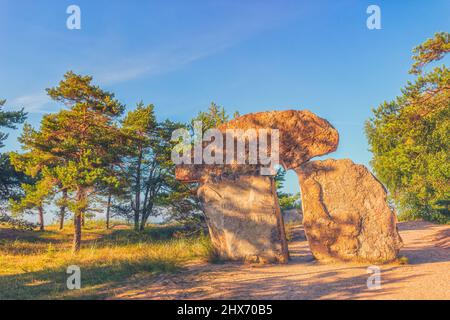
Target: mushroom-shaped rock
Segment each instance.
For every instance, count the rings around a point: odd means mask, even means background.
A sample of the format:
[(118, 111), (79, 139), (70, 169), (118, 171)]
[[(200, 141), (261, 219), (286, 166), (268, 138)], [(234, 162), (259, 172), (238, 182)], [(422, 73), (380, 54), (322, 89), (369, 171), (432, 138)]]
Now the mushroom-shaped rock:
[[(250, 164), (225, 163), (212, 165), (202, 164), (192, 164), (178, 165), (176, 169), (176, 178), (181, 181), (201, 183), (198, 194), (203, 206), (212, 242), (219, 256), (224, 259), (267, 262), (288, 262), (288, 252), (283, 219), (280, 210), (273, 176), (262, 176), (259, 171), (260, 165)], [(337, 131), (325, 120), (308, 111), (282, 111), (260, 112), (239, 117), (219, 127), (219, 137), (229, 138), (230, 129), (235, 129), (234, 133), (241, 134), (253, 129), (259, 132), (277, 128), (279, 135), (279, 160), (286, 170), (296, 168), (313, 157), (323, 155), (336, 150), (339, 138)], [(224, 142), (222, 155), (225, 160), (229, 150)], [(237, 154), (234, 144), (233, 138), (233, 154)], [(273, 144), (268, 144), (267, 149), (271, 148)], [(251, 147), (245, 146), (247, 152)], [(267, 154), (274, 150), (266, 150)], [(258, 149), (261, 146), (258, 139)]]

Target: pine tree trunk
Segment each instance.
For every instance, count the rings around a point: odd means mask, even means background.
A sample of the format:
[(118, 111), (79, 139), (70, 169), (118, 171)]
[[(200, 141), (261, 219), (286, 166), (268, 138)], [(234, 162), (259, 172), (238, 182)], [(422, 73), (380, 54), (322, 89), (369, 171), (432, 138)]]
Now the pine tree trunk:
[(142, 219), (140, 227), (140, 231), (144, 231), (145, 227), (146, 224), (151, 212), (152, 212), (153, 204), (154, 203), (152, 203), (148, 205), (147, 209), (143, 212), (142, 213)]
[(44, 231), (44, 218), (43, 207), (41, 206), (38, 207), (39, 224), (39, 229), (40, 231)]
[(141, 222), (140, 221), (139, 231), (144, 231), (147, 219), (146, 217), (146, 213), (143, 209), (142, 215)]
[(73, 248), (73, 252), (76, 252), (75, 253), (79, 251), (81, 247), (82, 227), (82, 219), (84, 215), (85, 209), (86, 211), (85, 204), (85, 193), (83, 189), (79, 189), (78, 191), (77, 189), (76, 200), (76, 207), (77, 207), (74, 213), (74, 231)]
[(63, 230), (64, 226), (65, 212), (65, 208), (61, 207), (60, 215), (60, 219), (59, 230)]
[(80, 250), (81, 246), (81, 215), (82, 217), (81, 212), (77, 212), (74, 216), (74, 233), (73, 248), (73, 252), (77, 252)]
[(85, 213), (83, 212), (81, 216), (81, 224), (84, 229), (85, 226)]
[(110, 192), (108, 195), (107, 207), (106, 214), (106, 229), (109, 229), (110, 227), (110, 214), (111, 198), (112, 196)]
[(134, 216), (134, 229), (135, 231), (139, 231), (139, 214), (136, 210)]
[(139, 231), (139, 224), (141, 199), (140, 200), (141, 194), (141, 173), (142, 157), (143, 157), (142, 153), (142, 149), (143, 148), (139, 147), (139, 153), (137, 167), (136, 187), (135, 202), (135, 206), (134, 225), (135, 231)]
[(63, 190), (63, 203), (60, 208), (60, 223), (59, 228), (61, 231), (64, 227), (64, 223), (66, 207), (67, 195), (67, 190)]

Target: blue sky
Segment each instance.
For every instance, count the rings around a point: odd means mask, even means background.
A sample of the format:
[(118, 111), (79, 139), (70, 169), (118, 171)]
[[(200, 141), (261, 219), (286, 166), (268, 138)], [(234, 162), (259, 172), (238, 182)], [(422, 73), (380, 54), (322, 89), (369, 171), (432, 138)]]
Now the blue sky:
[[(8, 109), (23, 106), (29, 113), (29, 122), (37, 127), (43, 114), (59, 110), (60, 106), (49, 101), (43, 89), (56, 85), (67, 70), (92, 75), (96, 83), (111, 91), (131, 109), (139, 100), (155, 104), (158, 118), (187, 121), (213, 101), (223, 106), (231, 113), (237, 109), (241, 114), (258, 111), (290, 109), (308, 109), (327, 119), (338, 129), (341, 138), (339, 150), (327, 157), (346, 158), (368, 165), (371, 156), (363, 130), (364, 121), (371, 115), (371, 108), (386, 100), (394, 98), (408, 79), (412, 48), (439, 31), (450, 31), (450, 0), (418, 1), (391, 0), (387, 1), (235, 1), (231, 0), (191, 1), (108, 1), (0, 0), (0, 97), (8, 100)], [(66, 25), (66, 7), (76, 3), (81, 9), (81, 30), (67, 30)], [(366, 9), (371, 3), (381, 7), (381, 30), (369, 30), (366, 26)], [(16, 138), (20, 130), (15, 130), (7, 142), (6, 150), (18, 149)], [(289, 191), (299, 190), (295, 176), (291, 173), (286, 184)]]

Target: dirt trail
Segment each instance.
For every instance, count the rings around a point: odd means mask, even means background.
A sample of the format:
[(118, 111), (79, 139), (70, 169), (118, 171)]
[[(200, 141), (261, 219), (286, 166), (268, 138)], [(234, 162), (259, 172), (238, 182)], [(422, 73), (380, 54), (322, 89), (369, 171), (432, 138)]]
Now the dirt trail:
[(269, 265), (261, 266), (227, 263), (218, 265), (202, 264), (188, 266), (186, 270), (175, 275), (137, 280), (131, 284), (117, 290), (113, 298), (126, 299), (450, 299), (450, 226), (437, 225), (425, 222), (408, 222), (399, 224), (400, 231), (404, 244), (400, 254), (408, 258), (409, 263), (405, 265), (393, 264), (381, 265), (381, 289), (371, 290), (367, 289), (367, 265), (349, 264), (321, 264), (315, 261), (311, 255), (302, 228), (296, 229), (294, 241), (288, 243), (292, 259), (288, 265)]

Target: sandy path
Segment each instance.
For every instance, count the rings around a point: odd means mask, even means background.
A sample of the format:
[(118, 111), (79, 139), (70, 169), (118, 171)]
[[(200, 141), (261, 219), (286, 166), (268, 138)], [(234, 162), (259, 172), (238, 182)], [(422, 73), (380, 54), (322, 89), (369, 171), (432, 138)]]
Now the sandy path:
[(400, 255), (408, 257), (409, 261), (407, 265), (392, 264), (379, 266), (381, 270), (381, 289), (371, 290), (367, 289), (367, 265), (347, 264), (321, 264), (314, 261), (310, 253), (302, 229), (295, 231), (295, 240), (289, 244), (292, 260), (288, 265), (273, 265), (259, 266), (228, 263), (219, 265), (201, 264), (189, 266), (185, 271), (176, 275), (136, 280), (132, 285), (117, 289), (114, 298), (139, 299), (450, 299), (450, 226), (437, 225), (425, 222), (410, 222), (398, 224), (404, 245)]

